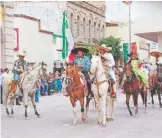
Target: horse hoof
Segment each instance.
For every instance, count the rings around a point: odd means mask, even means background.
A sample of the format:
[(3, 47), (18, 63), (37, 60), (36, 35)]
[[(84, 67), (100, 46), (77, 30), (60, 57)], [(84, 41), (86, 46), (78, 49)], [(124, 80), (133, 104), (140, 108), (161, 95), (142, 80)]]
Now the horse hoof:
[(100, 121), (97, 122), (98, 125), (102, 125), (102, 122)]
[(137, 118), (140, 116), (137, 114), (133, 115)]
[(82, 121), (85, 122), (86, 118), (84, 117), (82, 117)]
[(76, 125), (76, 121), (74, 121), (73, 123), (74, 127)]
[(39, 116), (36, 117), (41, 118), (40, 114)]
[(25, 120), (29, 120), (29, 118), (27, 117), (25, 117)]
[(114, 121), (114, 119), (112, 118), (110, 118), (110, 121)]
[(9, 117), (14, 118), (15, 116), (13, 114)]
[(106, 121), (110, 121), (110, 118), (106, 118)]
[(102, 124), (102, 127), (106, 127), (106, 124)]
[(160, 105), (160, 108), (162, 108), (162, 105)]

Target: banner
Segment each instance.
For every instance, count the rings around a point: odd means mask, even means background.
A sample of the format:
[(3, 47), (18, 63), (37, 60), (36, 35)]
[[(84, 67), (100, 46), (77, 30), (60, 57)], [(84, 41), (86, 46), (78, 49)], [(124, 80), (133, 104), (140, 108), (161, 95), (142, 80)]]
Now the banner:
[(128, 43), (124, 43), (123, 46), (123, 57), (125, 62), (127, 62), (129, 60), (128, 55)]
[(14, 28), (14, 33), (15, 33), (14, 37), (16, 48), (15, 46), (14, 51), (19, 51), (19, 29), (18, 28)]

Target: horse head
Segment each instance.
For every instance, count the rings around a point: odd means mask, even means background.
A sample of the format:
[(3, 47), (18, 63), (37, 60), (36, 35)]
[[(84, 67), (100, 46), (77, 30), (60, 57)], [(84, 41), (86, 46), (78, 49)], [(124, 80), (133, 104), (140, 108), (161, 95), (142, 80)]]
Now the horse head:
[(101, 58), (100, 57), (96, 55), (92, 55), (91, 62), (91, 66), (90, 71), (92, 74), (96, 74), (94, 73), (96, 72), (98, 67), (101, 66), (102, 66), (101, 63)]
[(127, 63), (124, 68), (123, 74), (124, 73), (127, 79), (127, 81), (132, 81), (132, 80), (134, 77), (135, 76), (133, 72), (133, 69), (130, 63)]

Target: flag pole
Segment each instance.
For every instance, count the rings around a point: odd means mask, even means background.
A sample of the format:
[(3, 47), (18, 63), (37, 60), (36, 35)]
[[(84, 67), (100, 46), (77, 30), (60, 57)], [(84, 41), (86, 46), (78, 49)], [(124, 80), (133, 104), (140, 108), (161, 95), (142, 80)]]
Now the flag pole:
[(132, 51), (131, 44), (131, 1), (129, 4), (129, 40), (130, 52)]

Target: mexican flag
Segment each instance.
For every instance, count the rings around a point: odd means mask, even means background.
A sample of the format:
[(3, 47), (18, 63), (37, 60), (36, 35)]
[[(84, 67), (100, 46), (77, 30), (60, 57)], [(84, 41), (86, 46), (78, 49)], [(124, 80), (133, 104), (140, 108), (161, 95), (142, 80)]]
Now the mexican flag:
[[(69, 61), (73, 61), (75, 57), (75, 54), (72, 54), (71, 51), (74, 47), (74, 40), (70, 29), (68, 23), (67, 14), (65, 11), (63, 14), (63, 24), (67, 26), (64, 26), (62, 27), (63, 31), (63, 38), (66, 38), (64, 42), (64, 39), (63, 42), (63, 50), (67, 51), (65, 52), (66, 54), (65, 55), (65, 59), (67, 56), (68, 60)], [(66, 47), (64, 44), (66, 40), (66, 45), (67, 43)], [(65, 33), (64, 31), (65, 28)]]
[(62, 33), (61, 35), (55, 34), (53, 34), (53, 44), (56, 45), (56, 40), (58, 37), (62, 39), (62, 59), (70, 58), (71, 61), (73, 59), (75, 55), (73, 54), (71, 54), (71, 50), (72, 50), (74, 46), (74, 42), (71, 31), (68, 24), (67, 13), (66, 11), (63, 12), (62, 25)]

